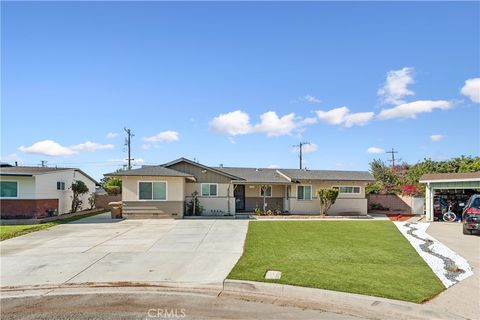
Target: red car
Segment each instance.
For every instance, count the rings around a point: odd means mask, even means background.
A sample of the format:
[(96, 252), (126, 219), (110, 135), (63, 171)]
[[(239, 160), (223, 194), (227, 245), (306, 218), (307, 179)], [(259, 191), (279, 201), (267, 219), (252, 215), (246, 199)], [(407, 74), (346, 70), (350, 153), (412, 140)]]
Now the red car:
[(463, 211), (463, 234), (471, 234), (475, 231), (480, 230), (480, 194), (475, 194), (470, 197)]

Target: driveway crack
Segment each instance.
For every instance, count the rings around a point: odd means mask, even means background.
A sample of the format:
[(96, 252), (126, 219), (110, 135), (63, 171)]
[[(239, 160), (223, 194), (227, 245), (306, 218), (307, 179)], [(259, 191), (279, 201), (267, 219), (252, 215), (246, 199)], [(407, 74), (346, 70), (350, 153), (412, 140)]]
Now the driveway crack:
[(99, 243), (82, 252), (83, 253), (87, 252), (94, 248), (103, 244), (120, 236), (136, 228), (136, 226), (135, 226), (125, 230), (125, 231), (118, 234)]
[(103, 259), (111, 253), (109, 252), (104, 255), (87, 266), (87, 267), (80, 271), (76, 274), (62, 283), (63, 284), (65, 284), (73, 279), (91, 267), (98, 262)]
[(195, 249), (195, 253), (196, 252), (203, 242), (204, 240), (210, 232), (212, 228), (217, 222), (215, 219), (214, 223), (211, 224), (208, 230), (205, 234), (201, 241), (200, 241), (198, 245)]

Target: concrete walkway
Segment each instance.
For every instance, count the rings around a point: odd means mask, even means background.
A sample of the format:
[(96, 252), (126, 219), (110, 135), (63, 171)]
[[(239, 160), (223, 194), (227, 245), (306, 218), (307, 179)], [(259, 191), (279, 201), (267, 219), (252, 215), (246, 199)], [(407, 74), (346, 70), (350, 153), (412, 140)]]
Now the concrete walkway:
[(175, 283), (203, 287), (222, 287), (222, 283), (241, 255), (249, 221), (235, 220), (129, 220), (119, 221), (110, 219), (109, 214), (102, 214), (95, 216), (0, 242), (1, 270), (0, 284), (3, 288), (11, 286), (53, 285), (92, 282), (132, 282)]
[(473, 270), (474, 275), (453, 286), (430, 301), (425, 304), (443, 309), (462, 316), (469, 319), (480, 319), (480, 236), (476, 235), (462, 235), (462, 223), (455, 223), (435, 222), (427, 229), (427, 233), (443, 243), (451, 249), (467, 259)]

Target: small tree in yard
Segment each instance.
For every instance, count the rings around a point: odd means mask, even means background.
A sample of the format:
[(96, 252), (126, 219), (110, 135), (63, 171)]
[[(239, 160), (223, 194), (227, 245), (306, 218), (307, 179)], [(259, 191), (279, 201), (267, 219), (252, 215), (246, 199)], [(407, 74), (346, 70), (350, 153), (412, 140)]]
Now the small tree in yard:
[(95, 194), (96, 193), (92, 192), (89, 197), (88, 200), (88, 201), (90, 208), (88, 209), (93, 210), (95, 207), (96, 201)]
[(204, 209), (200, 204), (198, 198), (198, 192), (196, 191), (194, 191), (191, 196), (192, 199), (188, 202), (187, 203), (187, 213), (190, 215), (201, 215)]
[(320, 202), (320, 212), (322, 215), (326, 215), (328, 211), (335, 202), (338, 196), (339, 191), (335, 188), (325, 188), (323, 189), (318, 189), (317, 192), (317, 196)]
[(82, 204), (82, 199), (81, 201), (80, 196), (90, 191), (83, 181), (78, 181), (73, 182), (70, 188), (71, 189), (73, 193), (72, 200), (71, 212), (74, 213), (80, 208)]

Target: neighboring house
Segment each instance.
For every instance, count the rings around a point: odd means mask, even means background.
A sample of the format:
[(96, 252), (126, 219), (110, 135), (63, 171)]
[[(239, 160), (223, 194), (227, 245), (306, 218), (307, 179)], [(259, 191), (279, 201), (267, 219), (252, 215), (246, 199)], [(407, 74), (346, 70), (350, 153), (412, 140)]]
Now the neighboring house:
[(71, 211), (72, 193), (70, 187), (73, 181), (79, 180), (83, 181), (89, 189), (89, 193), (82, 195), (81, 199), (83, 203), (82, 209), (88, 209), (88, 199), (91, 193), (95, 191), (96, 181), (81, 170), (73, 168), (39, 167), (18, 166), (4, 166), (0, 167), (0, 213), (2, 218), (40, 218), (48, 216), (48, 210), (52, 210), (58, 214), (64, 214)]
[(211, 167), (183, 158), (158, 166), (143, 166), (142, 168), (108, 174), (104, 176), (122, 177), (122, 196), (124, 216), (128, 218), (159, 217), (181, 217), (185, 214), (186, 203), (190, 202), (195, 191), (198, 193), (198, 201), (204, 209), (202, 215), (232, 215), (243, 212), (252, 212), (257, 208), (262, 208), (265, 198), (266, 210), (278, 210), (295, 214), (319, 214), (319, 201), (316, 197), (316, 189), (328, 187), (338, 187), (340, 192), (337, 200), (330, 210), (328, 214), (350, 213), (367, 214), (367, 200), (365, 196), (365, 185), (375, 180), (370, 173), (362, 171), (341, 171), (319, 170), (250, 168)]

